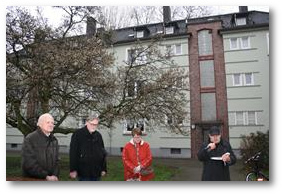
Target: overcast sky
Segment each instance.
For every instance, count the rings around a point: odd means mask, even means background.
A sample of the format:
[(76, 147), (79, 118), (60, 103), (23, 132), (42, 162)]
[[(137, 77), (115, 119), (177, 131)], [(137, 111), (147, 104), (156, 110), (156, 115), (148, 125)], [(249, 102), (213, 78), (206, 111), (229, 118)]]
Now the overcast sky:
[[(48, 18), (49, 22), (49, 24), (51, 24), (55, 26), (59, 25), (60, 21), (60, 19), (62, 16), (63, 11), (59, 11), (61, 10), (57, 8), (52, 8), (52, 6), (40, 6), (43, 8), (44, 12), (44, 17)], [(238, 12), (239, 11), (239, 7), (237, 6), (211, 6), (212, 15), (218, 15), (222, 14)], [(269, 6), (248, 6), (248, 10), (252, 11), (253, 10), (268, 12), (269, 12)], [(33, 13), (35, 13), (36, 6), (23, 6), (29, 9)], [(126, 7), (124, 6), (120, 6), (122, 10), (122, 7)]]
[[(147, 195), (156, 194), (168, 195), (177, 194), (209, 194), (213, 193), (244, 194), (276, 194), (283, 189), (282, 180), (283, 171), (282, 166), (283, 157), (281, 144), (283, 135), (282, 126), (283, 94), (282, 89), (283, 78), (282, 53), (282, 49), (281, 45), (283, 36), (282, 22), (283, 14), (281, 1), (277, 0), (239, 0), (235, 1), (221, 0), (206, 1), (192, 0), (169, 0), (158, 0), (154, 1), (150, 0), (136, 1), (130, 0), (122, 2), (119, 0), (105, 0), (101, 1), (93, 0), (80, 1), (74, 0), (42, 0), (25, 0), (21, 1), (17, 0), (2, 0), (0, 7), (1, 19), (0, 23), (2, 27), (0, 30), (1, 38), (1, 67), (0, 72), (2, 80), (0, 84), (1, 98), (1, 114), (2, 118), (1, 123), (1, 139), (2, 147), (0, 147), (0, 155), (5, 157), (6, 149), (4, 145), (6, 142), (6, 125), (4, 117), (5, 115), (6, 90), (5, 73), (5, 36), (5, 10), (6, 6), (17, 5), (78, 5), (82, 4), (87, 5), (120, 5), (128, 5), (135, 4), (150, 5), (154, 4), (165, 5), (174, 5), (172, 4), (185, 5), (189, 4), (196, 5), (229, 5), (233, 4), (244, 5), (270, 5), (270, 56), (270, 106), (271, 132), (270, 143), (272, 158), (270, 159), (272, 168), (271, 170), (272, 176), (272, 182), (265, 185), (244, 185), (244, 183), (237, 183), (233, 182), (225, 184), (221, 183), (206, 184), (202, 183), (171, 183), (151, 185), (144, 185), (140, 188), (135, 185), (114, 184), (86, 185), (76, 185), (64, 183), (57, 183), (53, 185), (45, 183), (32, 183), (28, 184), (4, 182), (0, 182), (1, 189), (7, 194), (19, 194), (24, 195), (37, 194), (61, 194), (76, 195), (80, 193), (93, 193), (94, 191), (100, 194), (125, 194), (125, 192), (136, 193), (139, 191)], [(0, 161), (0, 169), (2, 177), (2, 181), (5, 181), (6, 165), (6, 160)], [(225, 13), (224, 9), (220, 9), (218, 14)], [(262, 11), (263, 6), (255, 6)], [(249, 6), (249, 10), (253, 10), (253, 6)], [(232, 11), (238, 11), (237, 6)], [(56, 16), (56, 13), (51, 14)]]

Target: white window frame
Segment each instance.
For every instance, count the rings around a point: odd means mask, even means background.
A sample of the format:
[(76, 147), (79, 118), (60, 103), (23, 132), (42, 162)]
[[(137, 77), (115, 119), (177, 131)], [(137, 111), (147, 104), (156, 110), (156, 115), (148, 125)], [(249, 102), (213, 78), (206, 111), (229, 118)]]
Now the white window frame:
[[(231, 38), (229, 39), (230, 43), (230, 50), (238, 50), (239, 48), (239, 43), (238, 38)], [(234, 45), (232, 41), (233, 40), (237, 41), (235, 42), (236, 46), (234, 48), (233, 44)]]
[[(245, 112), (241, 111), (236, 111), (235, 114), (235, 125), (245, 125)], [(241, 124), (238, 123), (238, 120), (237, 113), (241, 113), (242, 115), (242, 119), (243, 123)]]
[[(250, 37), (248, 36), (244, 36), (246, 37), (241, 37), (240, 40), (241, 45), (241, 49), (249, 49), (250, 47)], [(247, 41), (247, 46), (244, 46), (244, 41), (242, 40), (246, 39)]]
[[(145, 52), (142, 52), (141, 55), (136, 58), (132, 65), (135, 66), (135, 65), (139, 65), (146, 64), (147, 62), (147, 57)], [(139, 49), (127, 48), (126, 51), (126, 60), (124, 61), (129, 62), (129, 52), (132, 51), (138, 52)]]
[(240, 17), (242, 18), (236, 18), (236, 24), (237, 26), (246, 25), (247, 23), (247, 21), (245, 17)]
[[(230, 38), (229, 40), (230, 46), (230, 50), (248, 49), (252, 48), (251, 47), (250, 41), (250, 37), (248, 36), (242, 36), (244, 37), (237, 38), (233, 37), (235, 38)], [(244, 39), (248, 40), (247, 41), (247, 46), (244, 46)]]
[[(176, 44), (174, 45), (175, 49), (174, 48), (175, 51), (175, 55), (182, 55), (182, 44)], [(177, 52), (177, 48), (179, 48), (179, 52)]]
[[(242, 125), (249, 126), (258, 125), (258, 112), (256, 111), (236, 111), (232, 113), (234, 116), (234, 124), (230, 124), (232, 125), (235, 126), (233, 125), (238, 126), (236, 125), (240, 126)], [(254, 114), (254, 123), (250, 123), (249, 120), (249, 112), (253, 112)], [(243, 124), (240, 123), (240, 125), (237, 118), (237, 113), (241, 113), (243, 118)]]
[[(182, 55), (182, 44), (174, 44), (172, 45), (165, 45), (165, 49), (166, 53), (170, 54), (170, 56), (175, 55)], [(179, 50), (177, 53), (177, 49), (179, 46)]]
[(173, 45), (165, 45), (165, 50), (166, 54), (170, 54), (168, 55), (170, 56), (174, 55), (174, 50)]
[(174, 27), (172, 26), (167, 26), (169, 27), (165, 27), (165, 34), (173, 34), (174, 32)]
[[(247, 112), (246, 116), (247, 114), (247, 125), (257, 125), (258, 124), (257, 119), (257, 112), (255, 111), (247, 111), (246, 114)], [(249, 112), (253, 112), (254, 114), (254, 119), (255, 123), (251, 124), (249, 122), (249, 118), (250, 120), (249, 116)]]
[[(254, 74), (253, 73), (245, 73), (243, 74), (244, 80), (244, 85), (247, 86), (254, 85)], [(247, 83), (247, 81), (246, 76), (249, 74), (251, 75), (251, 83)]]
[[(139, 122), (142, 122), (143, 127), (142, 134), (145, 134), (146, 130), (146, 128), (145, 119), (139, 119), (139, 121), (134, 123), (134, 127), (132, 128), (134, 128), (138, 127)], [(131, 131), (128, 131), (127, 126), (128, 126), (128, 122), (129, 122), (133, 119), (125, 119), (124, 122), (124, 127), (123, 134), (131, 134)]]
[(138, 31), (136, 32), (137, 34), (136, 33), (137, 38), (143, 38), (144, 36), (144, 31)]
[[(131, 86), (127, 86), (126, 90), (126, 94), (125, 94), (127, 98), (135, 98), (137, 95), (137, 81), (132, 81), (133, 82), (134, 82), (133, 88), (133, 92), (134, 94), (130, 96), (129, 93), (129, 87)], [(127, 81), (130, 82), (131, 82), (131, 81)]]
[[(240, 73), (236, 73), (232, 75), (233, 85), (234, 86), (242, 86), (242, 74)], [(235, 82), (235, 76), (238, 75), (239, 75), (239, 82), (241, 83), (237, 84)]]

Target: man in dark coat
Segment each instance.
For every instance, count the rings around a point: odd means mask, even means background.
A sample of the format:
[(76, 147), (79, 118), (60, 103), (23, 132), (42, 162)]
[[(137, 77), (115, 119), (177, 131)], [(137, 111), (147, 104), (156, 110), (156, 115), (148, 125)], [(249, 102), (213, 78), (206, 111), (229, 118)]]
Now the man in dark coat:
[(47, 113), (40, 116), (37, 123), (38, 129), (31, 133), (26, 136), (23, 143), (22, 154), (22, 168), (24, 177), (29, 177), (41, 179), (45, 179), (49, 181), (58, 181), (59, 171), (59, 156), (58, 149), (59, 151), (58, 141), (52, 133), (54, 126), (54, 118), (49, 114)]
[(106, 173), (106, 152), (104, 147), (104, 143), (101, 135), (96, 129), (100, 120), (96, 117), (89, 116), (86, 122), (86, 125), (82, 128), (77, 130), (72, 136), (70, 146), (70, 177), (74, 179), (78, 177), (79, 181), (99, 181)]
[(220, 129), (219, 127), (214, 126), (210, 128), (209, 133), (209, 138), (208, 142), (203, 143), (198, 153), (198, 159), (203, 162), (203, 166), (202, 181), (230, 181), (230, 179), (229, 166), (230, 166), (236, 163), (236, 158), (229, 143), (221, 138)]

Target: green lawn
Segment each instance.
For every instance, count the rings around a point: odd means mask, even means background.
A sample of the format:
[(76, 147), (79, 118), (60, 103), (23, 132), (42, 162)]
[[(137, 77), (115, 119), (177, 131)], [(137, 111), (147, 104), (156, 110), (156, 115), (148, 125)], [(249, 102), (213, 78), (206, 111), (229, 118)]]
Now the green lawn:
[[(123, 167), (121, 157), (114, 157), (110, 156), (107, 160), (107, 165), (108, 171), (107, 176), (103, 177), (102, 180), (105, 181), (123, 181)], [(21, 175), (21, 158), (19, 154), (7, 154), (6, 157), (6, 177), (20, 177)], [(153, 164), (153, 167), (155, 171), (155, 176), (154, 181), (170, 181), (170, 179), (174, 175), (178, 173), (178, 169), (173, 167), (169, 167), (161, 164)], [(60, 180), (63, 181), (70, 181), (73, 180), (69, 178), (69, 159), (67, 155), (63, 155), (61, 156), (60, 167)]]

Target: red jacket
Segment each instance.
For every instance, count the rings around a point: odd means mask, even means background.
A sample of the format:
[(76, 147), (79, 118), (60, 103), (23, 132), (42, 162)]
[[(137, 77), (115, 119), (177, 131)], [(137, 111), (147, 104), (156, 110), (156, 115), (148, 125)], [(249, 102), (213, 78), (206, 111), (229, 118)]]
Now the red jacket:
[[(136, 152), (134, 144), (133, 139), (131, 139), (130, 142), (126, 143), (125, 147), (123, 149), (122, 157), (124, 168), (124, 177), (125, 181), (129, 179), (136, 178), (140, 178), (141, 181), (147, 181), (153, 178), (154, 174), (153, 173), (145, 176), (142, 176), (138, 173), (134, 174), (134, 168), (139, 165), (138, 164), (137, 152)], [(151, 165), (152, 161), (152, 157), (149, 144), (148, 143), (141, 140), (140, 144), (136, 144), (137, 148), (141, 165), (141, 167), (147, 167)]]

